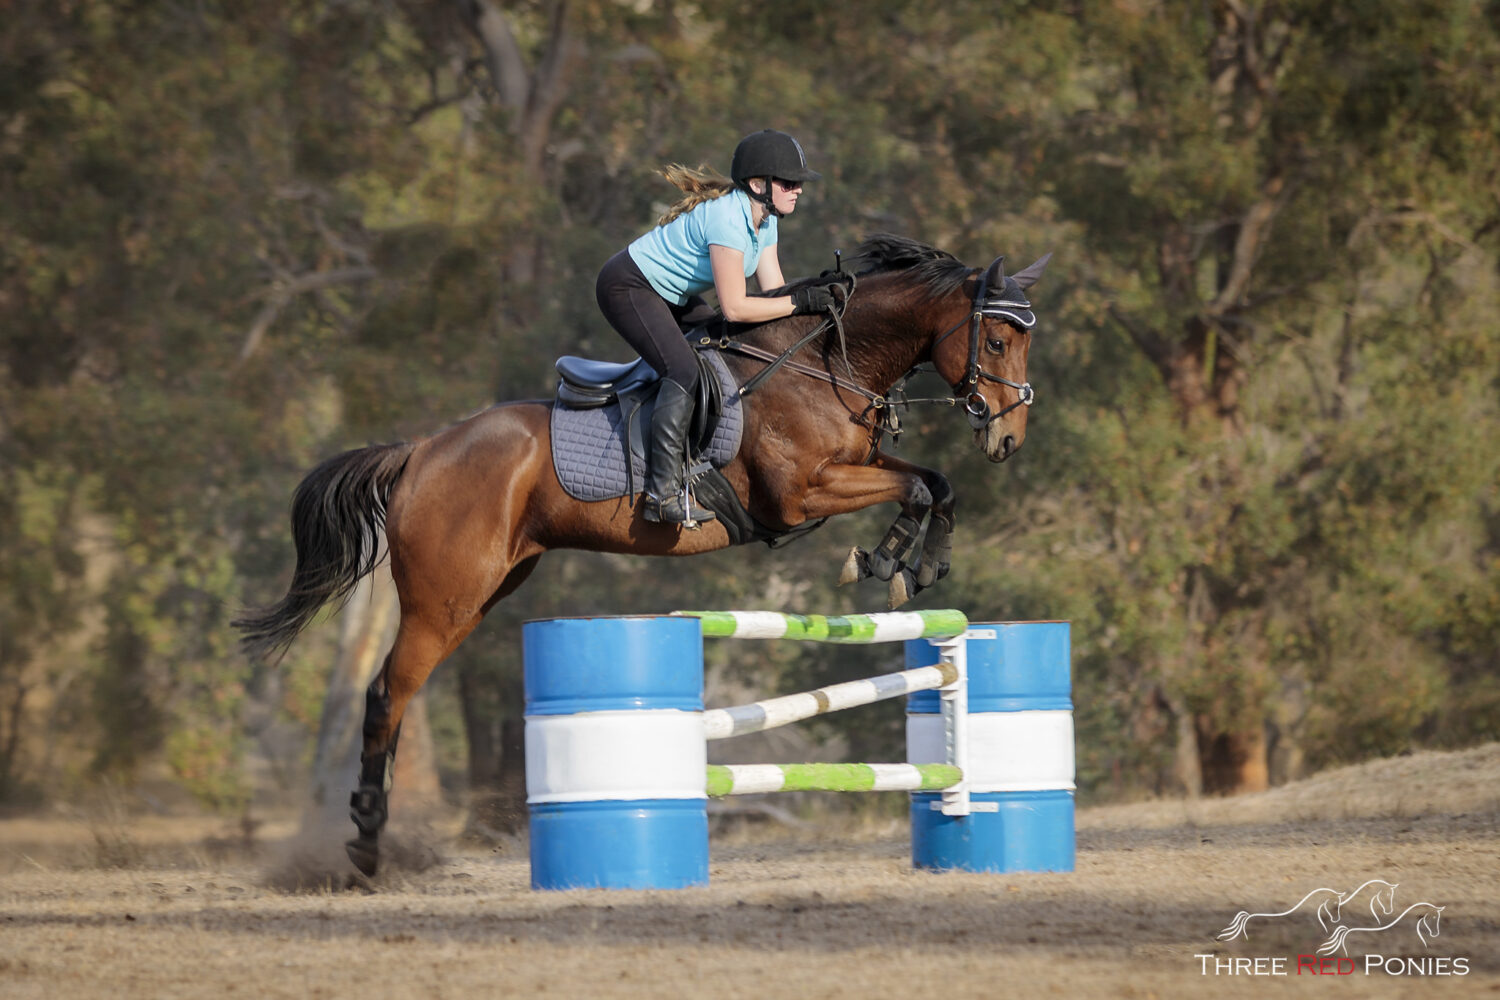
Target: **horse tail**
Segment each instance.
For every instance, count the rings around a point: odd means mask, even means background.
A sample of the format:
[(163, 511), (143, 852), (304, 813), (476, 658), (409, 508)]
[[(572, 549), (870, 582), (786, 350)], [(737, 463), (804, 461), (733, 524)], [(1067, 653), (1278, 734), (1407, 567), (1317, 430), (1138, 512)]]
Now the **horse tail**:
[(1328, 940), (1323, 943), (1317, 950), (1318, 955), (1327, 956), (1331, 955), (1345, 947), (1345, 940), (1352, 928), (1345, 926), (1338, 926)]
[(1251, 915), (1246, 911), (1239, 911), (1231, 922), (1216, 938), (1223, 940), (1233, 940), (1245, 933), (1245, 927)]
[(389, 498), (416, 444), (400, 443), (352, 450), (326, 460), (303, 479), (293, 496), (291, 518), (297, 563), (286, 595), (277, 603), (232, 622), (241, 632), (242, 649), (254, 659), (282, 654), (325, 604), (347, 600), (359, 580), (373, 570), (382, 557), (379, 535), (384, 526)]

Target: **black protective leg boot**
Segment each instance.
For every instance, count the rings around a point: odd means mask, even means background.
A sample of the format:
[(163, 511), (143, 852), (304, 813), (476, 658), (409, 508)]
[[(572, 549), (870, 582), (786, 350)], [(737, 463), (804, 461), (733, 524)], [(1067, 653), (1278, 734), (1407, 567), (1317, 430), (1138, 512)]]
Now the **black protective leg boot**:
[(643, 517), (650, 522), (689, 523), (714, 520), (715, 514), (692, 503), (684, 487), (683, 468), (686, 453), (686, 439), (692, 415), (694, 400), (687, 390), (673, 380), (663, 379), (657, 394), (651, 422), (651, 432), (647, 460), (647, 489), (643, 505)]

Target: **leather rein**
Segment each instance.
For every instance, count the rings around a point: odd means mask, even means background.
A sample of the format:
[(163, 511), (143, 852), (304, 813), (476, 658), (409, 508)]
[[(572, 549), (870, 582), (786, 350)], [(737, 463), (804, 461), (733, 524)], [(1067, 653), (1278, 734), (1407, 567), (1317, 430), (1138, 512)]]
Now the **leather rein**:
[[(916, 366), (900, 378), (886, 394), (878, 394), (826, 368), (819, 368), (792, 360), (793, 356), (823, 333), (836, 328), (845, 369), (851, 374), (842, 317), (857, 286), (857, 276), (842, 272), (837, 277), (847, 284), (843, 300), (829, 307), (828, 316), (792, 346), (778, 353), (728, 338), (701, 337), (696, 345), (700, 349), (718, 348), (767, 362), (768, 366), (750, 378), (737, 392), (740, 397), (748, 396), (781, 367), (833, 385), (867, 399), (867, 405), (854, 419), (872, 430), (872, 453), (885, 433), (898, 442), (903, 427), (895, 408), (921, 402), (954, 406), (962, 404), (970, 425), (976, 432), (1020, 406), (1031, 406), (1036, 396), (1030, 382), (1019, 383), (985, 371), (979, 361), (983, 320), (990, 305), (988, 276), (995, 264), (981, 271), (970, 313), (934, 340), (932, 350), (967, 323), (969, 327), (968, 361), (963, 379), (951, 385), (952, 397), (908, 399), (904, 392), (905, 383), (917, 373), (936, 370)], [(1018, 401), (993, 414), (988, 403), (977, 390), (981, 378), (1017, 389)]]

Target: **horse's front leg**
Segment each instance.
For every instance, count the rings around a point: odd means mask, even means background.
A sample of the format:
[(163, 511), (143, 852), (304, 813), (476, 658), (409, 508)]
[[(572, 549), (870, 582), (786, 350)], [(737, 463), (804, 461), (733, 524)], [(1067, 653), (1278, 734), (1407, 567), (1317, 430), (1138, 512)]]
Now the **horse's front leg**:
[(932, 472), (928, 484), (934, 499), (915, 579), (917, 591), (930, 586), (950, 572), (952, 539), (955, 522), (954, 511), (956, 498), (951, 486), (945, 477), (936, 472)]
[(810, 518), (830, 516), (850, 512), (883, 502), (898, 502), (901, 507), (901, 514), (872, 553), (854, 549), (839, 582), (851, 582), (872, 575), (891, 582), (889, 606), (895, 607), (906, 601), (916, 588), (915, 580), (906, 563), (921, 537), (921, 523), (933, 505), (933, 494), (927, 480), (932, 476), (946, 488), (946, 482), (937, 474), (878, 452), (875, 460), (866, 466), (829, 465), (819, 471), (802, 501), (803, 513)]
[[(949, 573), (954, 525), (955, 495), (950, 483), (942, 474), (924, 467), (902, 463), (912, 474), (920, 476), (933, 497), (919, 559), (911, 559), (920, 525), (903, 515), (891, 526), (881, 544), (866, 560), (871, 574), (890, 582), (889, 607), (898, 607), (921, 590), (931, 586)], [(850, 558), (858, 572), (861, 557), (857, 548)], [(892, 464), (900, 460), (888, 459)]]

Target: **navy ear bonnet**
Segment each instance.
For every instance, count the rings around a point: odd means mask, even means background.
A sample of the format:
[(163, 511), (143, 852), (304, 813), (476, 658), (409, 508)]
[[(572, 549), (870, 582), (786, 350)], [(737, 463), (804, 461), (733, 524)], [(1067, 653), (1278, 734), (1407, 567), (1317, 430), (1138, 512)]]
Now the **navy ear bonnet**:
[(1019, 284), (1014, 277), (1006, 276), (1003, 280), (1003, 288), (991, 290), (981, 308), (983, 316), (1004, 318), (1025, 330), (1029, 330), (1036, 325), (1036, 318), (1030, 303)]

